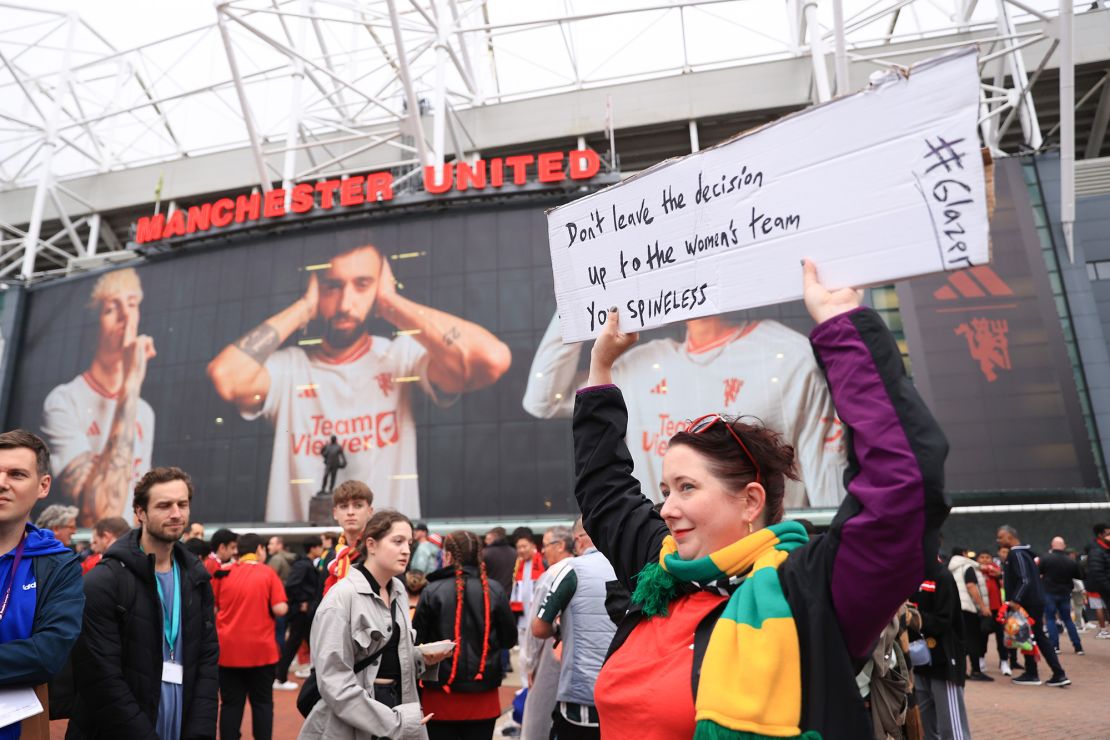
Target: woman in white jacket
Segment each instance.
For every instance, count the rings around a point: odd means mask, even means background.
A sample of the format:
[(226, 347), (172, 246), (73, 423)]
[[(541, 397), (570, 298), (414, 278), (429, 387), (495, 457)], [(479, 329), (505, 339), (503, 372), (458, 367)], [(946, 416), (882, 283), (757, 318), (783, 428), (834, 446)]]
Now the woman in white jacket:
[[(393, 511), (377, 512), (366, 525), (360, 550), (361, 560), (327, 593), (316, 613), (310, 633), (316, 677), (321, 699), (312, 710), (299, 733), (299, 739), (362, 740), (385, 738), (405, 740), (425, 740), (428, 717), (423, 715), (417, 691), (418, 676), (450, 653), (451, 645), (415, 647), (404, 585), (398, 577), (404, 573), (411, 553), (412, 523), (403, 515)], [(355, 671), (361, 661), (374, 657), (365, 668)]]

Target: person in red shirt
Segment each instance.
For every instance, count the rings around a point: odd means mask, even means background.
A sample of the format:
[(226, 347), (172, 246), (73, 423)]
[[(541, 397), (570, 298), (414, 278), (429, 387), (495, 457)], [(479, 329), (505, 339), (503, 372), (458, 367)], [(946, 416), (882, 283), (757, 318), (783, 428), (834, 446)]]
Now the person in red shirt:
[(120, 537), (130, 531), (130, 527), (123, 517), (109, 517), (100, 520), (95, 523), (90, 543), (92, 554), (82, 562), (82, 575), (87, 574), (101, 559), (104, 552)]
[(238, 535), (229, 529), (221, 528), (214, 533), (210, 543), (211, 551), (204, 561), (204, 565), (210, 576), (223, 567), (227, 567), (234, 561), (238, 554)]
[[(976, 558), (986, 582), (988, 602), (988, 608), (996, 616), (1004, 603), (1001, 596), (1002, 576), (1002, 570), (995, 562), (990, 552), (985, 550), (979, 552)], [(1012, 675), (1012, 669), (1010, 663), (1010, 652), (1005, 648), (1003, 624), (994, 619), (993, 624), (997, 650), (1000, 658), (1000, 669), (1003, 675)], [(985, 643), (982, 651), (985, 657)], [(982, 639), (987, 640), (989, 636), (985, 635)]]
[(272, 686), (279, 655), (274, 637), (275, 617), (284, 615), (289, 611), (283, 584), (273, 570), (264, 566), (265, 544), (261, 536), (248, 532), (238, 538), (239, 561), (217, 571), (212, 582), (220, 646), (219, 667), (219, 681), (221, 700), (219, 724), (220, 736), (229, 740), (238, 740), (246, 698), (250, 698), (253, 736), (257, 740), (269, 740), (272, 734), (273, 716)]

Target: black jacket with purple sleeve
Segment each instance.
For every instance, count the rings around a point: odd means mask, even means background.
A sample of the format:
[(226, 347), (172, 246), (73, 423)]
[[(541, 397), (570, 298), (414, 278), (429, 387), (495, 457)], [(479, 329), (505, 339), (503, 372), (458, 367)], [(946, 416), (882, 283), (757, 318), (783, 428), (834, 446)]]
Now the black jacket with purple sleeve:
[[(827, 320), (812, 331), (811, 342), (827, 377), (836, 409), (849, 434), (849, 466), (846, 474), (847, 494), (826, 534), (793, 552), (777, 571), (797, 626), (802, 659), (802, 729), (819, 731), (825, 740), (870, 737), (870, 720), (853, 680), (884, 626), (924, 579), (926, 563), (936, 559), (939, 528), (951, 508), (943, 490), (943, 467), (948, 442), (906, 375), (895, 340), (875, 312), (863, 307)], [(612, 564), (621, 583), (633, 592), (640, 569), (657, 558), (667, 527), (640, 490), (625, 441), (627, 413), (622, 394), (614, 385), (579, 390), (573, 419), (577, 498), (588, 534)], [(694, 639), (695, 661), (692, 683), (695, 693), (701, 662), (711, 629), (698, 628)], [(635, 607), (619, 627), (610, 654), (617, 650), (643, 617)]]

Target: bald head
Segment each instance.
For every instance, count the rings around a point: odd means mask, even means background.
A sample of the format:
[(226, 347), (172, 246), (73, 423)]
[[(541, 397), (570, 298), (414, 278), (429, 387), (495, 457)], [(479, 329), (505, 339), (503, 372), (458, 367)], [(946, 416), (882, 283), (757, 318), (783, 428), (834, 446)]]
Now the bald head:
[(1051, 549), (1057, 551), (1064, 551), (1066, 548), (1066, 543), (1063, 537), (1057, 536), (1051, 540)]

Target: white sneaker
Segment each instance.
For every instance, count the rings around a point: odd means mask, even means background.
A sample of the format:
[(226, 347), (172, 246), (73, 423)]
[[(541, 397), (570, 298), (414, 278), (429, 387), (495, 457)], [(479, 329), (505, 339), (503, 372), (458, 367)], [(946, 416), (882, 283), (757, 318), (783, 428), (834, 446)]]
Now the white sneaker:
[(288, 691), (299, 690), (301, 686), (295, 682), (288, 680), (284, 682), (281, 682), (275, 679), (272, 689)]
[(987, 663), (984, 656), (978, 659), (980, 673), (981, 672), (986, 672), (987, 668)]
[(311, 666), (305, 666), (298, 669), (294, 672), (295, 677), (306, 679), (310, 676), (311, 672)]
[(1003, 676), (1012, 676), (1012, 670), (1008, 660), (1000, 660), (1000, 670)]
[(1103, 629), (1098, 632), (1096, 636), (1097, 639), (1110, 639), (1110, 631)]

